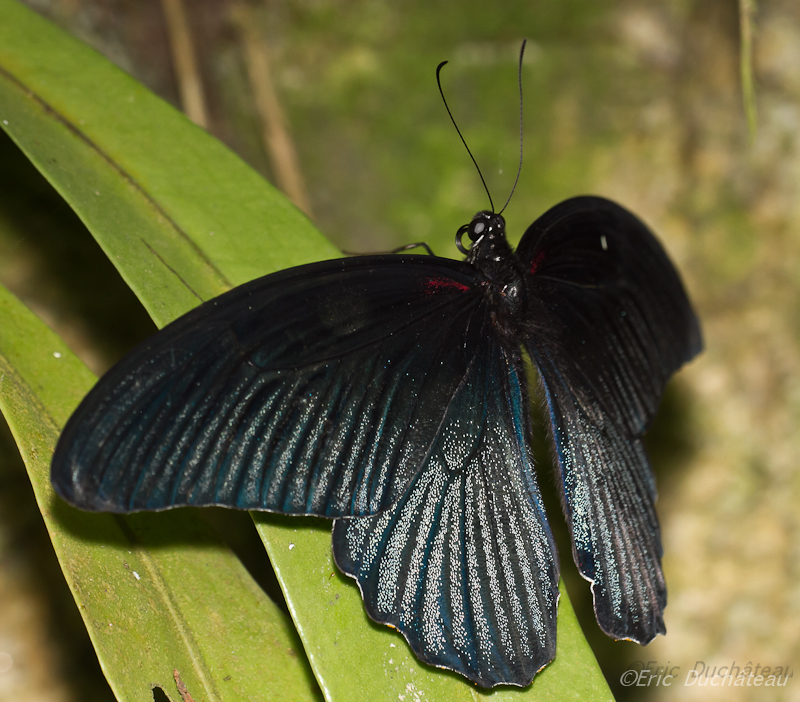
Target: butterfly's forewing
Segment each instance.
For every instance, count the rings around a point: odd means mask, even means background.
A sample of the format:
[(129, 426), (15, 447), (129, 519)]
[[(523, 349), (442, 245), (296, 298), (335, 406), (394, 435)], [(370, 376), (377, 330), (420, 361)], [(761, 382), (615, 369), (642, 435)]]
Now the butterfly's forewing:
[(136, 349), (103, 377), (68, 422), (57, 448), (52, 467), (53, 484), (64, 498), (82, 508), (123, 512), (186, 505), (218, 505), (330, 516), (369, 515), (391, 506), (406, 490), (439, 426), (448, 401), (463, 378), (479, 340), (467, 330), (479, 297), (474, 293), (475, 273), (463, 263), (419, 256), (355, 258), (318, 263), (273, 274), (240, 287), (193, 310)]
[(699, 352), (702, 344), (698, 322), (677, 274), (659, 243), (641, 222), (620, 206), (597, 197), (571, 198), (550, 210), (529, 228), (516, 252), (527, 271), (531, 324), (525, 341), (540, 373), (548, 403), (575, 559), (583, 576), (591, 580), (598, 623), (609, 636), (646, 643), (665, 630), (663, 620), (666, 592), (660, 561), (662, 550), (654, 504), (656, 495), (654, 479), (641, 439), (653, 416), (669, 375)]
[(530, 427), (527, 396), (518, 351), (505, 348), (496, 335), (487, 312), (480, 317), (481, 344), (459, 388), (450, 401), (437, 436), (421, 470), (396, 506), (375, 517), (336, 520), (333, 534), (334, 554), (338, 567), (358, 581), (368, 613), (375, 620), (399, 629), (422, 661), (459, 672), (486, 688), (501, 683), (525, 686), (555, 656), (558, 567), (552, 537), (545, 517), (529, 451)]

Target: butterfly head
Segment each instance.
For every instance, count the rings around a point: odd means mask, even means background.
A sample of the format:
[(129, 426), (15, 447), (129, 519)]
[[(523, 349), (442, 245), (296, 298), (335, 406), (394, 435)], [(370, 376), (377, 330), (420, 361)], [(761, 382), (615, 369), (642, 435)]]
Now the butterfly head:
[[(470, 259), (474, 258), (478, 251), (492, 249), (499, 240), (505, 241), (505, 221), (503, 217), (490, 211), (481, 211), (474, 216), (470, 223), (464, 225), (458, 229), (456, 236), (456, 245), (459, 250)], [(464, 246), (462, 239), (466, 233), (471, 242), (468, 248)]]

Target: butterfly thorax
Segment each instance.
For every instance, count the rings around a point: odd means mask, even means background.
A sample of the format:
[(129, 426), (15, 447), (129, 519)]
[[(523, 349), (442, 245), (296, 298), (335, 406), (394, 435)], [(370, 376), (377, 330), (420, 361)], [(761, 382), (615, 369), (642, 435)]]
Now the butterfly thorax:
[(468, 235), (472, 243), (467, 253), (467, 262), (474, 266), (482, 275), (485, 280), (484, 287), (495, 322), (503, 333), (513, 336), (523, 319), (525, 306), (525, 291), (524, 274), (506, 238), (504, 217), (486, 210), (476, 214), (470, 223), (459, 229), (457, 243), (462, 250), (461, 239), (464, 233)]

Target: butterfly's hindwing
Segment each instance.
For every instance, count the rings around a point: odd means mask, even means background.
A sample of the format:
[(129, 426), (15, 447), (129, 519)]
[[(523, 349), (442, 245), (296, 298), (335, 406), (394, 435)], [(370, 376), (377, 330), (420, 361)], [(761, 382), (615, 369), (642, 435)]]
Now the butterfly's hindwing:
[(663, 611), (666, 604), (666, 588), (660, 562), (662, 551), (659, 526), (655, 511), (655, 486), (650, 465), (641, 438), (628, 436), (613, 423), (597, 424), (576, 404), (571, 390), (553, 379), (558, 375), (540, 364), (552, 424), (558, 460), (562, 475), (565, 506), (571, 528), (574, 558), (582, 574), (591, 581), (597, 620), (603, 630), (612, 637), (647, 643), (659, 633), (665, 633)]
[(662, 547), (655, 509), (656, 485), (641, 437), (651, 422), (667, 380), (679, 367), (699, 352), (702, 344), (698, 322), (676, 272), (660, 245), (641, 222), (621, 207), (602, 198), (586, 197), (571, 199), (551, 209), (529, 228), (516, 253), (527, 270), (532, 323), (525, 341), (545, 388), (560, 472), (566, 515), (572, 536), (574, 556), (582, 575), (593, 583), (596, 616), (602, 629), (613, 637), (647, 643), (658, 633), (664, 633), (663, 614), (667, 594), (660, 562)]
[(402, 632), (417, 655), (426, 662), (460, 672), (486, 688), (501, 683), (524, 686), (555, 656), (558, 571), (553, 540), (545, 517), (529, 451), (530, 422), (519, 354), (504, 348), (486, 323), (481, 344), (458, 391), (454, 394), (424, 466), (400, 501), (391, 509), (373, 517), (336, 520), (332, 539), (337, 566), (358, 581), (368, 613), (374, 620), (394, 626)]

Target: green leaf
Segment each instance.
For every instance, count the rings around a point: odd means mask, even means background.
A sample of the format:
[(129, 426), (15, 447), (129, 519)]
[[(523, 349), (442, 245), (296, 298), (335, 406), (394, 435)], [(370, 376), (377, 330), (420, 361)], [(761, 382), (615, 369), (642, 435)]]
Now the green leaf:
[[(0, 0), (0, 121), (23, 150), (77, 212), (157, 322), (163, 324), (230, 286), (280, 268), (335, 255), (335, 251), (313, 228), (305, 217), (222, 145), (91, 50), (63, 34), (12, 0)], [(503, 699), (610, 699), (607, 686), (576, 623), (565, 594), (561, 599), (558, 658), (525, 690), (507, 688), (488, 693), (477, 689), (457, 675), (419, 664), (398, 633), (368, 622), (355, 583), (339, 574), (331, 560), (329, 521), (258, 516), (256, 521), (320, 686), (329, 700), (399, 698), (465, 700), (488, 695)], [(166, 551), (177, 558), (185, 547), (170, 535), (169, 515), (148, 516), (154, 526), (163, 522)], [(80, 593), (87, 607), (102, 606), (102, 585), (94, 595), (91, 587)], [(193, 641), (216, 635), (199, 627), (190, 629)], [(113, 661), (98, 647), (109, 677), (114, 674)], [(104, 541), (102, 528), (86, 538)], [(253, 662), (256, 673), (265, 664)], [(106, 582), (99, 571), (94, 581)]]
[(228, 149), (129, 76), (91, 50), (14, 1), (2, 0), (0, 7), (0, 121), (8, 133), (81, 218), (159, 326), (234, 285), (284, 267), (336, 256), (337, 252), (296, 208)]
[(220, 543), (195, 509), (157, 515), (143, 514), (126, 517), (82, 512), (57, 499), (49, 481), (51, 455), (63, 422), (94, 382), (94, 377), (53, 333), (4, 288), (0, 290), (0, 406), (19, 446), (34, 489), (35, 495), (68, 584), (71, 588), (112, 689), (120, 700), (152, 700), (151, 685), (174, 691), (173, 670), (177, 670), (195, 699), (211, 700), (312, 699), (310, 681), (291, 622), (257, 586), (236, 557)]
[[(330, 530), (310, 531), (302, 519), (258, 516), (256, 520), (259, 531), (268, 537), (268, 551), (285, 590), (293, 592), (293, 606), (302, 610), (292, 612), (314, 671), (325, 670), (324, 678), (317, 677), (328, 700), (377, 699), (437, 700), (466, 701), (489, 697), (500, 702), (516, 700), (608, 700), (613, 699), (581, 630), (562, 583), (559, 611), (557, 655), (554, 662), (536, 676), (532, 685), (525, 689), (502, 687), (489, 691), (476, 687), (457, 674), (428, 666), (418, 661), (399, 633), (370, 621), (364, 610), (359, 591), (354, 581), (344, 576), (336, 569), (331, 556)], [(296, 562), (313, 565), (313, 569), (292, 568)]]

